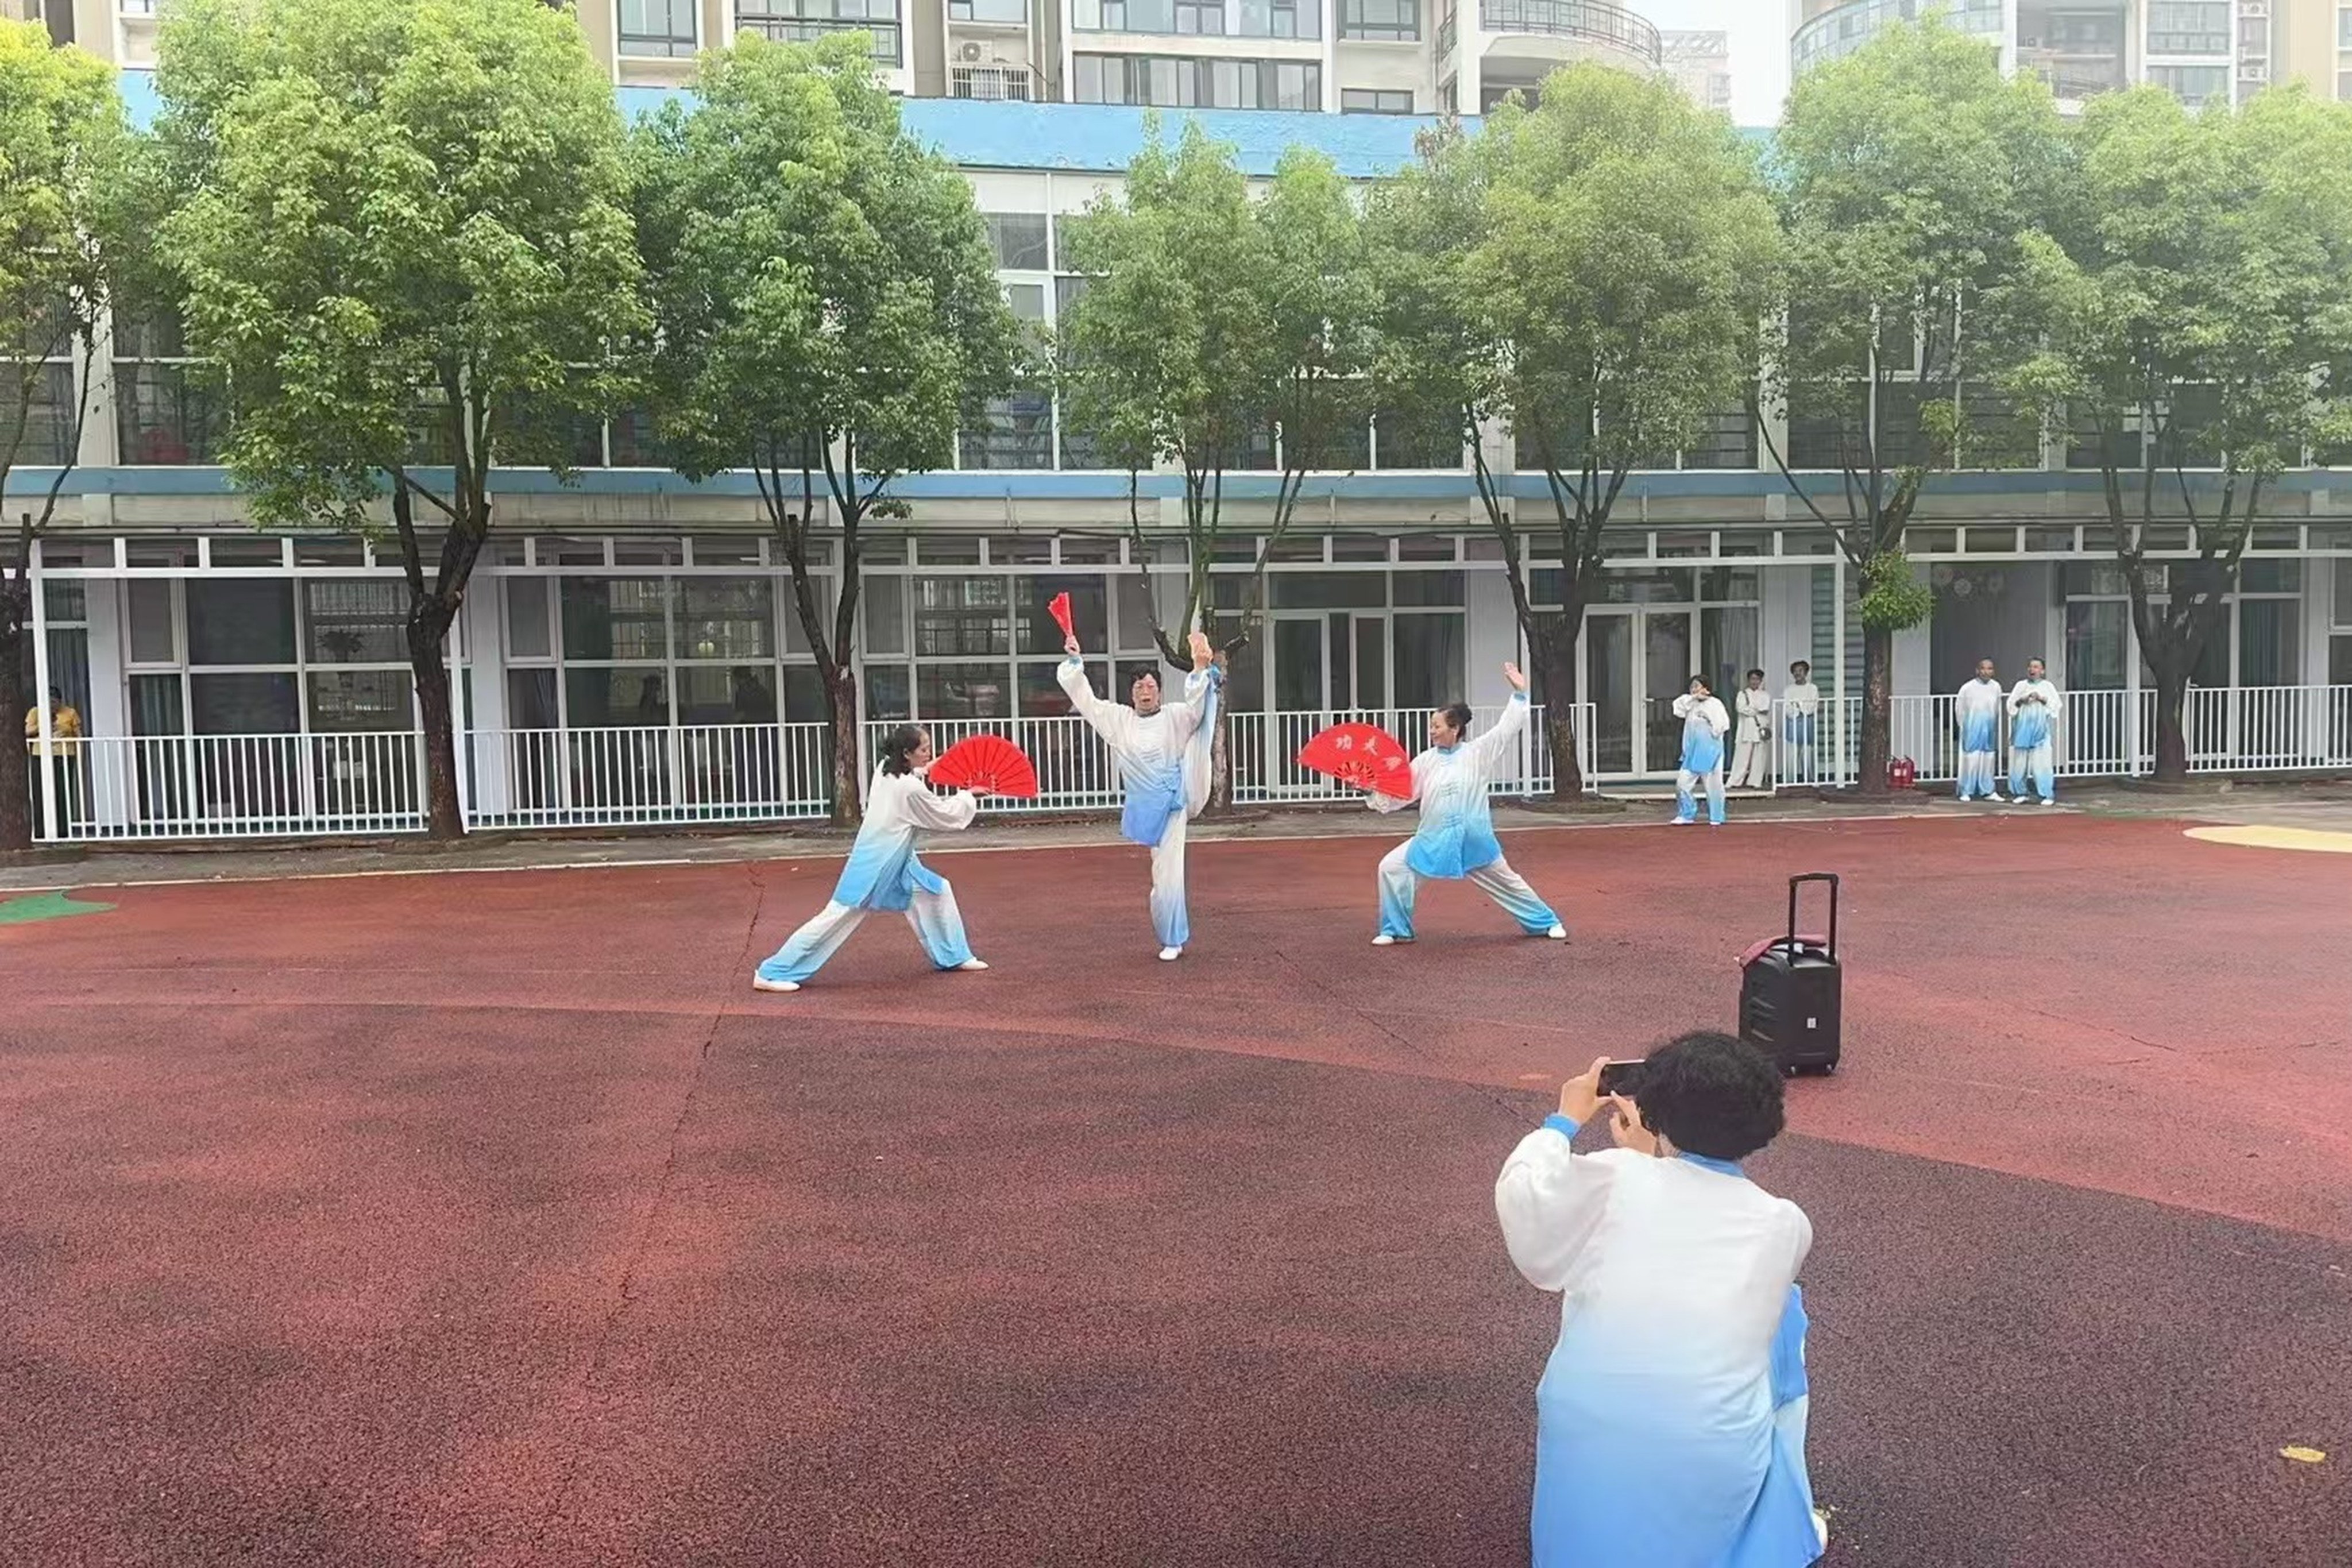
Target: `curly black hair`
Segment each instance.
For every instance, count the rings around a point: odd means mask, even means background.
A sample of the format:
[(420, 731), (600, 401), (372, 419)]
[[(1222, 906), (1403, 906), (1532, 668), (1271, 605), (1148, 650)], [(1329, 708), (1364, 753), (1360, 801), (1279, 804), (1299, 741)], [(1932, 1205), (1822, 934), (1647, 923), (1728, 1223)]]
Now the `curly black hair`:
[(1741, 1160), (1769, 1143), (1785, 1126), (1783, 1077), (1779, 1068), (1758, 1048), (1722, 1033), (1701, 1031), (1682, 1035), (1649, 1053), (1633, 1093), (1644, 1123), (1682, 1152), (1727, 1161)]

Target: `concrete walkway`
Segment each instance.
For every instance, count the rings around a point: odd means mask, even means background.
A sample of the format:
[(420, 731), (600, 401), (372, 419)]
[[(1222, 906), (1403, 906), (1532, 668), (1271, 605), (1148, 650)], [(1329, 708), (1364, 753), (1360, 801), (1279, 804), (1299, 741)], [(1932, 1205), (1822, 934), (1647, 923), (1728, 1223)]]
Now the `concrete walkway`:
[[(691, 832), (666, 829), (579, 830), (554, 834), (482, 833), (457, 845), (438, 845), (410, 836), (362, 839), (164, 844), (35, 851), (26, 857), (0, 856), (0, 893), (215, 880), (257, 881), (302, 878), (557, 869), (625, 865), (702, 864), (832, 857), (845, 852), (849, 837), (821, 824), (793, 823)], [(2352, 828), (2352, 780), (2322, 783), (2197, 786), (2179, 792), (2109, 782), (2063, 787), (2062, 809), (2102, 815), (2336, 830)], [(1192, 841), (1314, 839), (1352, 837), (1392, 840), (1411, 831), (1411, 820), (1343, 806), (1244, 809), (1229, 817), (1195, 822)], [(1805, 796), (1732, 795), (1729, 827), (1753, 823), (1928, 817), (2000, 811), (2003, 807), (1957, 803), (1943, 793), (1911, 792), (1882, 802), (1841, 801)], [(1672, 815), (1671, 792), (1636, 788), (1552, 809), (1497, 803), (1493, 816), (1501, 832), (1658, 827)], [(1116, 818), (1106, 813), (1029, 821), (988, 818), (953, 840), (957, 850), (1071, 847), (1118, 843)]]

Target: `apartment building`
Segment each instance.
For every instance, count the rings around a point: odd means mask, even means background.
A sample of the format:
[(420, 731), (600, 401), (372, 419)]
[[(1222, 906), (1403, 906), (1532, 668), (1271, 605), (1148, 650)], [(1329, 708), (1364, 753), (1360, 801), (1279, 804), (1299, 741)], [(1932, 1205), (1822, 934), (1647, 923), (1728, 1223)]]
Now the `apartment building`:
[(1662, 32), (1663, 68), (1696, 103), (1728, 113), (1732, 107), (1731, 50), (1727, 31), (1668, 30)]
[(2273, 82), (2300, 79), (2323, 97), (2352, 98), (2352, 5), (2334, 0), (1790, 0), (1791, 60), (1797, 73), (1853, 50), (1886, 26), (1939, 12), (1950, 25), (1982, 37), (2001, 49), (2005, 68), (2037, 72), (2050, 81), (2063, 105), (2143, 81), (2164, 86), (2191, 104), (2239, 101)]
[[(40, 680), (61, 687), (89, 724), (68, 795), (45, 802), (44, 836), (65, 839), (403, 828), (417, 821), (415, 718), (400, 636), (404, 592), (393, 553), (364, 538), (259, 535), (220, 467), (218, 412), (167, 321), (118, 326), (90, 391), (97, 412), (68, 455), (62, 418), (9, 481), (8, 506), (43, 492), (69, 455), (60, 526), (37, 547)], [(583, 446), (575, 484), (533, 469), (495, 475), (499, 528), (452, 641), (463, 692), (467, 808), (485, 825), (758, 820), (824, 810), (823, 694), (748, 473), (691, 483), (654, 462), (642, 417), (624, 411)], [(910, 515), (868, 537), (859, 642), (861, 727), (917, 718), (943, 736), (1004, 729), (1040, 759), (1049, 806), (1108, 803), (1109, 773), (1053, 683), (1060, 640), (1044, 606), (1069, 593), (1100, 684), (1152, 654), (1152, 626), (1176, 617), (1185, 551), (1177, 475), (1142, 476), (1143, 531), (1130, 528), (1127, 475), (1100, 468), (1043, 386), (1004, 397), (961, 441), (953, 468), (897, 483)], [(1411, 734), (1431, 704), (1499, 700), (1496, 667), (1523, 653), (1506, 565), (1517, 555), (1538, 605), (1560, 592), (1542, 477), (1511, 474), (1507, 434), (1483, 437), (1522, 531), (1507, 543), (1488, 527), (1460, 440), (1372, 419), (1342, 470), (1314, 476), (1290, 533), (1267, 539), (1278, 444), (1227, 479), (1228, 535), (1210, 566), (1219, 602), (1264, 616), (1231, 672), (1234, 778), (1245, 799), (1314, 799), (1324, 787), (1292, 762), (1305, 736), (1337, 715), (1369, 717)], [(1783, 783), (1849, 774), (1861, 657), (1853, 578), (1776, 468), (1746, 411), (1728, 405), (1691, 448), (1627, 483), (1570, 686), (1538, 695), (1574, 708), (1585, 776), (1612, 786), (1670, 773), (1679, 731), (1668, 706), (1695, 669), (1722, 684), (1807, 658), (1829, 702), (1823, 746), (1777, 759)], [(2063, 765), (2084, 776), (2147, 768), (2154, 713), (2089, 457), (2058, 434), (2023, 467), (1940, 477), (1923, 503), (1909, 542), (1937, 609), (1895, 644), (1896, 749), (1935, 779), (1952, 765), (1948, 695), (1987, 655), (2011, 671), (2041, 656), (2069, 691)], [(2198, 765), (2216, 770), (2352, 768), (2352, 476), (2313, 467), (2274, 484), (2229, 622), (2200, 670), (2190, 719)], [(1067, 220), (1116, 184), (1146, 130), (1139, 106), (909, 97), (905, 123), (967, 172), (1014, 310), (1046, 325), (1085, 281), (1066, 261)], [(1425, 117), (1177, 108), (1230, 145), (1257, 179), (1295, 142), (1319, 146), (1350, 179), (1376, 180), (1409, 161)], [(1797, 412), (1769, 433), (1831, 502), (1834, 438)], [(637, 113), (673, 92), (649, 78), (686, 58), (614, 55), (623, 105)], [(121, 79), (134, 117), (153, 112), (152, 74), (134, 65)], [(1538, 736), (1511, 787), (1543, 784), (1556, 769)], [(1251, 40), (1344, 52), (1324, 14), (1313, 40)], [(1498, 58), (1461, 37), (1426, 58)], [(2184, 528), (2154, 542), (2158, 557), (2187, 552)], [(57, 403), (70, 405), (76, 366), (59, 363)]]

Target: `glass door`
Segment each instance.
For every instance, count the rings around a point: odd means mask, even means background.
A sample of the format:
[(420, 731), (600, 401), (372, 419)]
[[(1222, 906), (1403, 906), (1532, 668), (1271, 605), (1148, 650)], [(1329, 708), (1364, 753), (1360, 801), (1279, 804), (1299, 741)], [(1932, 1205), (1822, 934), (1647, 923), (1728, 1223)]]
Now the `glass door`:
[(1383, 615), (1357, 612), (1344, 617), (1349, 626), (1352, 666), (1351, 703), (1370, 721), (1381, 722), (1389, 702), (1387, 617)]
[(1594, 769), (1599, 774), (1628, 774), (1638, 771), (1634, 750), (1634, 714), (1640, 710), (1633, 650), (1637, 612), (1590, 613), (1584, 626), (1585, 700), (1592, 705)]
[[(1332, 673), (1337, 663), (1342, 688), (1347, 682), (1344, 618), (1318, 614), (1276, 617), (1273, 622), (1273, 711), (1266, 716), (1263, 734), (1265, 773), (1285, 790), (1300, 790), (1314, 784), (1315, 776), (1298, 765), (1296, 756), (1307, 741), (1329, 721), (1326, 715), (1333, 705)], [(1336, 637), (1328, 622), (1335, 620), (1342, 623)]]
[(1679, 767), (1683, 722), (1673, 714), (1674, 700), (1685, 692), (1693, 671), (1692, 617), (1688, 611), (1642, 611), (1643, 656), (1643, 710), (1646, 719), (1643, 754), (1637, 762), (1637, 771), (1649, 773), (1672, 773)]

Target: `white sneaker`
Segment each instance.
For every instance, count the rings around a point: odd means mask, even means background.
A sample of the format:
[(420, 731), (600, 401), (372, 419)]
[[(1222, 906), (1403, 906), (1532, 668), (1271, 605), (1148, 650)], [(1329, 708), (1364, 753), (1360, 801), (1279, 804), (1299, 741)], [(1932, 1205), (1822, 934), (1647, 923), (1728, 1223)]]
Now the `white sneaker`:
[(756, 991), (773, 993), (794, 993), (802, 988), (800, 983), (793, 981), (773, 981), (755, 975), (752, 985)]
[(1982, 798), (1995, 804), (2008, 804), (2007, 797), (1996, 791)]
[(1395, 936), (1384, 932), (1375, 936), (1371, 943), (1379, 948), (1396, 944), (1398, 940)]
[(953, 967), (958, 971), (970, 972), (986, 971), (991, 965), (974, 956)]
[(1563, 924), (1556, 923), (1544, 934), (1549, 940), (1565, 942), (1569, 934)]
[(1696, 818), (1678, 816), (1670, 820), (1670, 825), (1678, 826), (1686, 826), (1695, 825)]
[(1161, 962), (1172, 962), (1181, 957), (1183, 950), (1181, 946), (1163, 946), (1158, 956)]
[(2056, 803), (2053, 797), (2043, 797), (2039, 801), (2039, 805), (2045, 807), (2054, 806)]
[(1822, 1510), (1816, 1509), (1812, 1510), (1813, 1522), (1822, 1550), (1826, 1551), (1830, 1537), (1830, 1526), (1828, 1515)]

